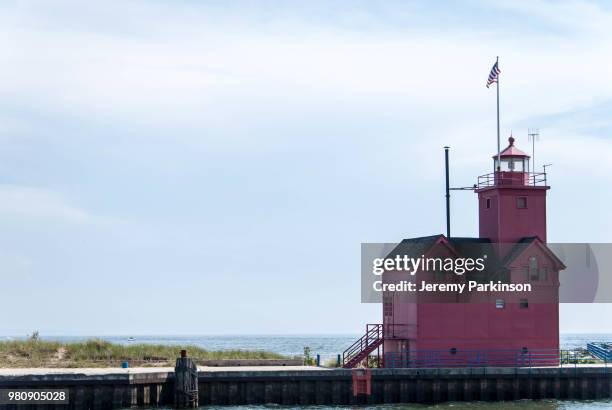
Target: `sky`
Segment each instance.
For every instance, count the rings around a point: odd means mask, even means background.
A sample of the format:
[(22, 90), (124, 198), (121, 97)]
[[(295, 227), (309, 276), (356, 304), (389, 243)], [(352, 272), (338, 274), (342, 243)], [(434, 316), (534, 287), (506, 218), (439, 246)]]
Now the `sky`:
[[(496, 151), (495, 90), (484, 87), (495, 56), (500, 56), (501, 135), (504, 141), (512, 133), (519, 147), (528, 151), (527, 128), (540, 128), (535, 157), (536, 169), (549, 162), (548, 237), (549, 242), (611, 242), (612, 160), (612, 7), (596, 2), (495, 1), (437, 2), (371, 1), (233, 1), (111, 1), (100, 3), (63, 1), (5, 1), (0, 9), (0, 335), (23, 335), (38, 329), (42, 335), (361, 333), (367, 323), (380, 322), (381, 305), (360, 303), (360, 244), (442, 233), (445, 229), (443, 146), (451, 146), (451, 185), (469, 186), (492, 169), (491, 155)], [(561, 306), (561, 332), (612, 332), (612, 305), (574, 305)], [(478, 232), (475, 194), (461, 190), (452, 195), (453, 235), (476, 236)]]

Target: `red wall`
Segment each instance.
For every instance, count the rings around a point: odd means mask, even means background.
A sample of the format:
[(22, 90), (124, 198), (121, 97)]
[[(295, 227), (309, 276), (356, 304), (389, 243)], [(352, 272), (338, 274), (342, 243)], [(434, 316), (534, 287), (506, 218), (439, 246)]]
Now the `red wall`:
[[(536, 236), (546, 243), (546, 191), (549, 187), (493, 187), (478, 191), (479, 213), (479, 237), (484, 238), (490, 238), (492, 242), (503, 243), (515, 243), (523, 237)], [(527, 197), (527, 208), (523, 209), (517, 208), (517, 197)], [(489, 209), (486, 208), (487, 197), (492, 204)]]
[[(411, 339), (410, 351), (427, 350), (448, 350), (452, 348), (474, 350), (507, 349), (559, 349), (558, 285), (558, 273), (553, 271), (551, 262), (542, 254), (527, 249), (524, 256), (517, 260), (511, 272), (512, 283), (525, 283), (523, 267), (527, 262), (528, 256), (537, 255), (541, 262), (541, 266), (549, 266), (548, 281), (542, 282), (530, 282), (533, 291), (520, 293), (474, 293), (466, 295), (468, 299), (457, 303), (417, 303), (403, 302), (396, 297), (393, 308), (393, 317), (385, 317), (386, 329), (394, 328), (396, 339)], [(401, 347), (397, 344), (385, 344), (385, 352), (396, 352)], [(502, 309), (496, 309), (496, 299), (504, 299), (506, 306)], [(520, 301), (523, 297), (529, 301), (528, 308), (520, 308)], [(385, 337), (392, 336), (388, 330)]]

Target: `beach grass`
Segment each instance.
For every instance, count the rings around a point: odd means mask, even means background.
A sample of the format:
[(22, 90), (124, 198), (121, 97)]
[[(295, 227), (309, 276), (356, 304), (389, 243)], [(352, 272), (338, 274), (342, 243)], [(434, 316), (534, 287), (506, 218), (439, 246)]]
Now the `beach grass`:
[(98, 339), (92, 339), (81, 342), (60, 342), (37, 339), (0, 341), (0, 368), (34, 368), (47, 367), (52, 368), (71, 367), (119, 367), (125, 359), (133, 366), (173, 366), (182, 349), (186, 349), (189, 356), (197, 362), (201, 360), (230, 359), (283, 359), (288, 357), (276, 353), (264, 351), (230, 350), (215, 351), (207, 350), (197, 346), (181, 346), (154, 344), (118, 344)]

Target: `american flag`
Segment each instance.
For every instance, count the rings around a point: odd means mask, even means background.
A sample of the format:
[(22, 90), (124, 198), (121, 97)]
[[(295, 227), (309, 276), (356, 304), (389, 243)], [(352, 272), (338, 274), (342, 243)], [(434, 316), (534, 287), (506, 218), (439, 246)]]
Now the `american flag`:
[(498, 65), (497, 61), (493, 66), (489, 75), (486, 86), (488, 89), (492, 83), (497, 83), (498, 79), (498, 76), (501, 72), (498, 66)]

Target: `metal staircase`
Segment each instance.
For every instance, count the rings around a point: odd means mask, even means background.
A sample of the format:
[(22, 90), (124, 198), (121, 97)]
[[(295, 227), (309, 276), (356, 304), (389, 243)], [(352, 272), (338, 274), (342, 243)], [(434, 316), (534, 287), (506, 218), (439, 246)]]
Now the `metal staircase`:
[(366, 327), (366, 334), (359, 339), (343, 352), (342, 358), (343, 368), (352, 368), (358, 365), (362, 361), (368, 357), (370, 353), (379, 347), (382, 343), (384, 339), (383, 334), (383, 324), (368, 324)]

